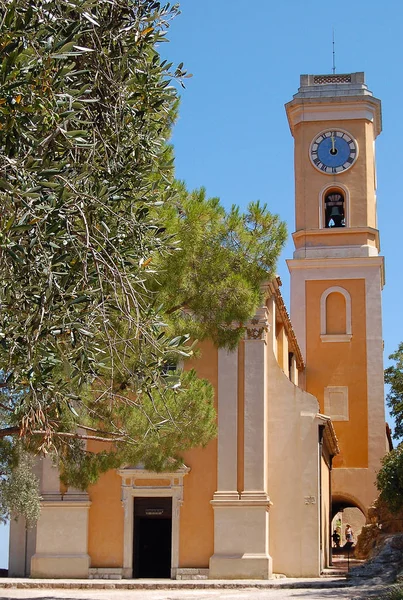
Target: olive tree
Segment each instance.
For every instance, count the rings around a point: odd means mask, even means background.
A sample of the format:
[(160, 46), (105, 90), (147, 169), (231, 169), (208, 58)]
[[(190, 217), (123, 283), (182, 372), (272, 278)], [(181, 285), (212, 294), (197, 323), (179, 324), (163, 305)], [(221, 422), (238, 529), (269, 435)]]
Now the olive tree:
[[(244, 216), (235, 207), (227, 213), (216, 199), (207, 199), (202, 190), (189, 194), (174, 178), (173, 151), (168, 142), (178, 107), (178, 87), (188, 76), (182, 64), (176, 67), (164, 60), (159, 51), (172, 19), (178, 15), (178, 6), (147, 0), (0, 0), (0, 280), (0, 459), (3, 482), (0, 494), (3, 515), (16, 503), (14, 491), (24, 477), (32, 497), (35, 483), (27, 474), (28, 455), (51, 452), (61, 466), (64, 482), (84, 488), (107, 468), (142, 461), (147, 468), (160, 469), (178, 464), (182, 450), (208, 442), (216, 433), (212, 386), (192, 372), (174, 367), (194, 354), (195, 339), (209, 337), (218, 345), (234, 348), (243, 335), (243, 324), (261, 302), (261, 283), (273, 275), (277, 258), (285, 238), (285, 226), (260, 203), (252, 203)], [(85, 445), (94, 440), (105, 442), (102, 452), (90, 453)]]

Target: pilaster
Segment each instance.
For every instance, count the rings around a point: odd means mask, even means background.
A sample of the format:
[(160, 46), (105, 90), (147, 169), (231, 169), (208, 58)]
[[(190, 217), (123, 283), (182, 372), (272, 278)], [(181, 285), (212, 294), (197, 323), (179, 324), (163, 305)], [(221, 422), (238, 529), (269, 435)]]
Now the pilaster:
[[(272, 563), (268, 548), (269, 530), (269, 500), (266, 487), (267, 475), (267, 402), (266, 363), (268, 319), (266, 307), (262, 307), (248, 324), (246, 330), (244, 365), (239, 365), (244, 371), (244, 487), (238, 500), (238, 494), (226, 495), (218, 490), (211, 503), (214, 510), (214, 554), (210, 559), (209, 578), (214, 579), (269, 579), (272, 574)], [(234, 464), (232, 461), (232, 480), (222, 480), (219, 475), (219, 487), (222, 481), (232, 485), (235, 475)], [(219, 393), (219, 436), (220, 434), (220, 404), (222, 397)], [(229, 400), (224, 396), (223, 409)], [(237, 372), (233, 372), (233, 379), (237, 382)], [(235, 425), (234, 419), (230, 417), (230, 422)], [(227, 391), (231, 385), (227, 382)]]
[(31, 560), (31, 576), (39, 578), (87, 578), (90, 564), (90, 558), (88, 554), (88, 513), (91, 503), (86, 493), (73, 489), (63, 495), (60, 492), (59, 472), (48, 456), (40, 460), (42, 464), (41, 483), (41, 492), (42, 498), (40, 519), (37, 524), (36, 543), (36, 551)]
[(245, 384), (244, 393), (244, 489), (240, 497), (249, 497), (256, 494), (260, 497), (266, 494), (267, 468), (267, 378), (267, 342), (266, 335), (268, 327), (268, 313), (266, 307), (262, 307), (248, 325), (246, 331), (244, 377)]
[(237, 480), (238, 410), (238, 351), (230, 352), (221, 348), (218, 353), (218, 439), (217, 489), (213, 499), (238, 499)]

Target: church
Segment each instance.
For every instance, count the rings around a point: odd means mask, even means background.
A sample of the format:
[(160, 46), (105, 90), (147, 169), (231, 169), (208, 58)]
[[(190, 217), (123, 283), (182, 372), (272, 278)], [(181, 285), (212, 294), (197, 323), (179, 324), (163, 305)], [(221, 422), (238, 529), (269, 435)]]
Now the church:
[(184, 368), (194, 368), (214, 385), (219, 434), (208, 446), (185, 452), (183, 466), (174, 472), (152, 473), (135, 464), (105, 474), (86, 492), (61, 488), (58, 472), (46, 458), (38, 462), (42, 499), (41, 516), (35, 528), (27, 530), (22, 519), (11, 522), (9, 576), (63, 578), (270, 579), (275, 573), (293, 577), (318, 577), (331, 561), (332, 519), (337, 512), (354, 506), (363, 516), (377, 495), (374, 477), (388, 448), (384, 409), (381, 293), (384, 282), (384, 264), (377, 230), (375, 140), (381, 130), (381, 103), (367, 87), (363, 73), (302, 75), (298, 91), (285, 107), (295, 146), (295, 225), (293, 258), (287, 261), (291, 279), (290, 317), (281, 296), (279, 277), (266, 283), (264, 303), (245, 327), (245, 338), (233, 353), (203, 342), (200, 356)]

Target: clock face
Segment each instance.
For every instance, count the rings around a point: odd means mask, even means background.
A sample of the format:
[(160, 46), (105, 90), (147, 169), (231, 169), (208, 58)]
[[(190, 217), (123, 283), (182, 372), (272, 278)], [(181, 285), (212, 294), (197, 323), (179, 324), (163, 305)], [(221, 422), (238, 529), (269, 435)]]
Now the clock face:
[(340, 130), (328, 130), (322, 132), (313, 139), (310, 148), (310, 158), (313, 165), (322, 172), (328, 174), (335, 174), (343, 172), (351, 167), (354, 163), (358, 155), (358, 147), (356, 141), (347, 132)]

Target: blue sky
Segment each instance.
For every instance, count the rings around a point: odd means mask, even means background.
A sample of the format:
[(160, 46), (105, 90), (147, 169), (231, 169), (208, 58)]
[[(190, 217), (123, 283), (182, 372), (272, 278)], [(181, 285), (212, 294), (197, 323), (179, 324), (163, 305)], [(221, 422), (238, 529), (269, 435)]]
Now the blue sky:
[[(364, 71), (369, 89), (382, 100), (383, 131), (377, 140), (378, 214), (382, 253), (386, 261), (386, 283), (383, 294), (385, 361), (403, 339), (401, 263), (400, 242), (403, 236), (401, 185), (403, 126), (399, 105), (403, 96), (403, 74), (401, 68), (403, 53), (403, 2), (396, 0), (380, 3), (373, 0), (353, 0), (348, 3), (325, 3), (314, 0), (290, 0), (280, 3), (258, 0), (248, 5), (240, 0), (182, 0), (182, 15), (173, 22), (169, 35), (171, 42), (161, 48), (162, 53), (177, 62), (184, 61), (186, 69), (193, 74), (183, 91), (179, 118), (173, 134), (177, 177), (185, 181), (189, 189), (205, 186), (209, 195), (218, 196), (227, 208), (233, 203), (245, 207), (249, 201), (260, 199), (287, 222), (290, 235), (294, 230), (293, 140), (288, 127), (284, 106), (298, 90), (300, 73), (319, 74), (332, 72), (332, 31), (334, 27), (336, 73)], [(292, 257), (293, 246), (290, 240), (279, 262), (278, 271), (283, 283), (283, 295), (288, 306), (289, 297), (289, 276), (284, 259)]]
[[(174, 131), (177, 177), (185, 181), (189, 189), (205, 186), (210, 196), (218, 196), (227, 208), (233, 203), (245, 207), (249, 201), (260, 199), (287, 222), (290, 235), (294, 229), (293, 140), (289, 131), (284, 105), (298, 89), (300, 73), (330, 73), (332, 68), (332, 29), (335, 29), (336, 69), (338, 73), (365, 71), (367, 85), (383, 104), (383, 132), (377, 140), (378, 212), (382, 254), (386, 257), (386, 284), (383, 295), (385, 357), (395, 350), (403, 337), (401, 261), (400, 242), (403, 238), (402, 197), (401, 187), (403, 127), (399, 105), (403, 96), (403, 2), (399, 0), (378, 1), (372, 0), (356, 0), (328, 3), (315, 0), (288, 0), (280, 3), (267, 0), (255, 0), (250, 3), (238, 0), (182, 0), (182, 15), (173, 22), (169, 35), (170, 43), (161, 47), (162, 54), (177, 63), (182, 62), (193, 75), (183, 92), (179, 119)], [(284, 259), (292, 257), (293, 245), (289, 241), (277, 268), (283, 283), (283, 295), (288, 305), (289, 279)], [(0, 527), (0, 567), (7, 567), (7, 538), (4, 529)]]

